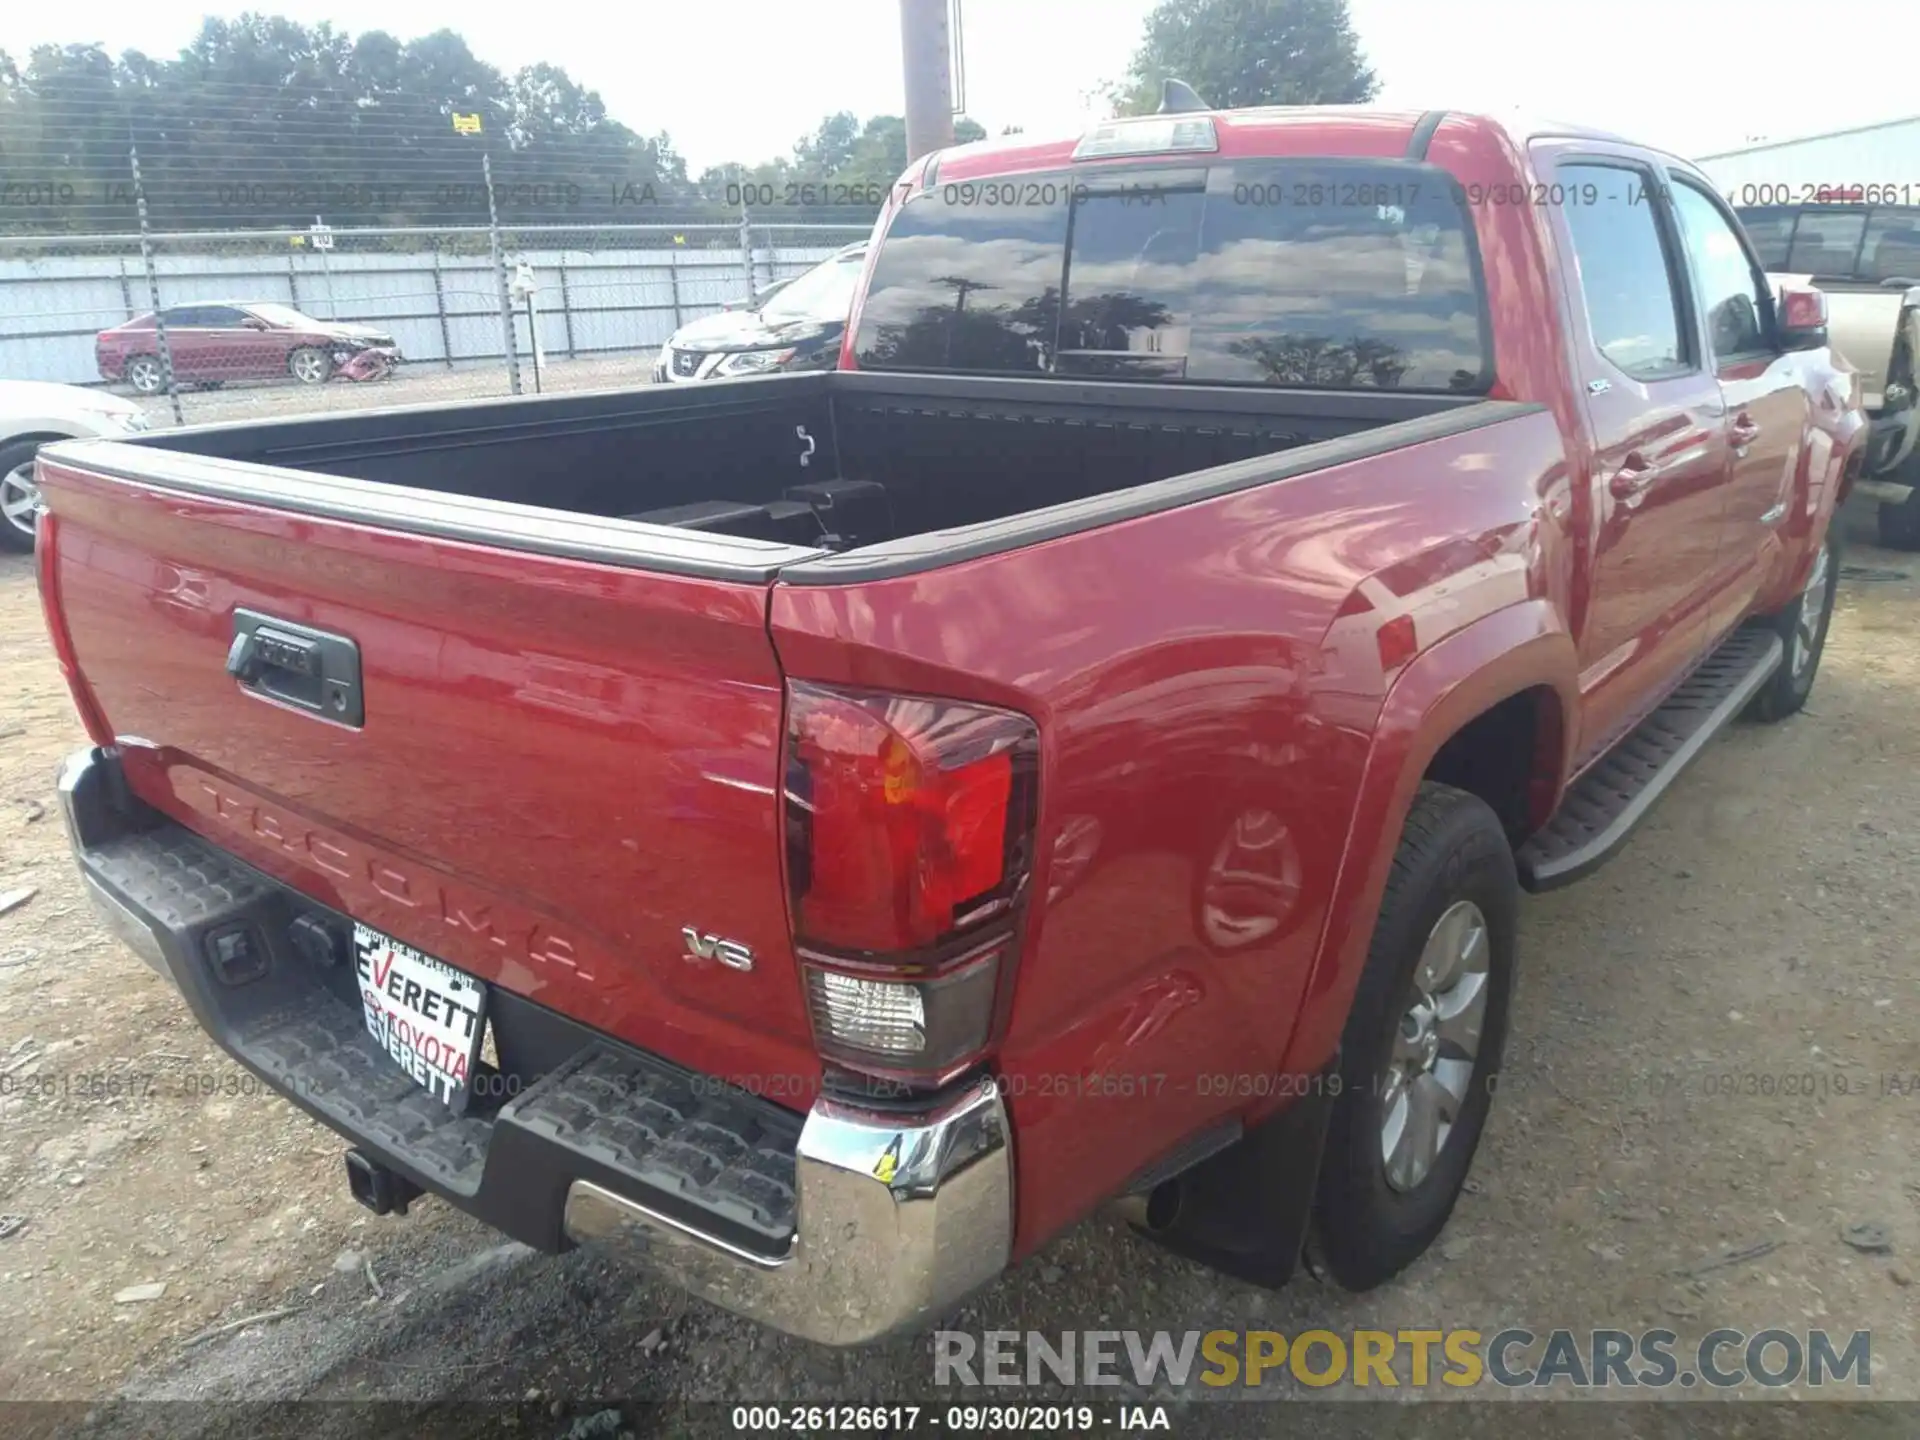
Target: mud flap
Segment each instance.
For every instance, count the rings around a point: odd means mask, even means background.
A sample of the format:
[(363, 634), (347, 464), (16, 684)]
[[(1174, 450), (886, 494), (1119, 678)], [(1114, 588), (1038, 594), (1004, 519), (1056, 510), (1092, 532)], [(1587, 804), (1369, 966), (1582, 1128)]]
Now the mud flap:
[(1306, 1079), (1302, 1094), (1291, 1105), (1243, 1135), (1240, 1140), (1167, 1183), (1177, 1186), (1177, 1206), (1170, 1221), (1157, 1230), (1135, 1224), (1135, 1231), (1178, 1254), (1248, 1282), (1275, 1289), (1287, 1283), (1298, 1266), (1311, 1221), (1318, 1175), (1338, 1079), (1338, 1055), (1320, 1073)]

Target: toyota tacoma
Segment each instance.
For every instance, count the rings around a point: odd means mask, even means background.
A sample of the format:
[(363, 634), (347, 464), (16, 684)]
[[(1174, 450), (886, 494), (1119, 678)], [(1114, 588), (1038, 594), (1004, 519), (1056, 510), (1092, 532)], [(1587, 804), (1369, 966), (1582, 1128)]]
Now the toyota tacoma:
[(238, 1062), (345, 1139), (352, 1192), (377, 1212), (432, 1194), (537, 1247), (615, 1246), (721, 1305), (822, 1343), (850, 1344), (930, 1320), (1106, 1202), (1176, 1252), (1264, 1285), (1284, 1282), (1309, 1243), (1337, 1281), (1364, 1289), (1402, 1271), (1444, 1227), (1484, 1131), (1510, 1022), (1521, 894), (1572, 882), (1606, 860), (1706, 742), (1736, 716), (1790, 717), (1815, 683), (1838, 573), (1830, 522), (1864, 438), (1856, 377), (1829, 352), (1821, 294), (1767, 281), (1736, 219), (1694, 166), (1608, 135), (1438, 111), (1182, 109), (1054, 140), (1017, 136), (916, 161), (878, 223), (836, 370), (181, 429), (42, 450), (39, 573), (48, 629), (91, 741), (59, 779), (74, 851), (98, 910)]

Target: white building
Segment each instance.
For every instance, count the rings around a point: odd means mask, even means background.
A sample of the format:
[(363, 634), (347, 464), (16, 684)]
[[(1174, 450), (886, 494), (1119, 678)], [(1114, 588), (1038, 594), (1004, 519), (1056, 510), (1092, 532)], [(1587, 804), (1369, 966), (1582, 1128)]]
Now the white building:
[(1733, 205), (1744, 206), (1799, 204), (1822, 200), (1854, 200), (1874, 204), (1920, 206), (1920, 116), (1797, 139), (1764, 143), (1694, 159)]

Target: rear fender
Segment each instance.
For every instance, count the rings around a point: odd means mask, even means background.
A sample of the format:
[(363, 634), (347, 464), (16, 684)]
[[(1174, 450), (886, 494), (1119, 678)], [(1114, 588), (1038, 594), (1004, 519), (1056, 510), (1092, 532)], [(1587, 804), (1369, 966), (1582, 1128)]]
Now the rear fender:
[(1794, 476), (1787, 520), (1782, 529), (1782, 547), (1756, 607), (1760, 613), (1771, 613), (1792, 601), (1806, 582), (1821, 538), (1825, 536), (1866, 460), (1870, 428), (1865, 415), (1855, 402), (1850, 373), (1835, 371), (1825, 386), (1814, 391), (1809, 425)]
[(1552, 690), (1560, 706), (1557, 744), (1533, 790), (1531, 821), (1537, 827), (1550, 817), (1569, 776), (1578, 694), (1576, 651), (1560, 616), (1546, 599), (1531, 599), (1493, 613), (1456, 632), (1413, 659), (1393, 683), (1382, 706), (1360, 784), (1326, 925), (1281, 1072), (1302, 1075), (1318, 1071), (1336, 1051), (1367, 952), (1393, 857), (1419, 783), (1443, 743), (1477, 717), (1510, 697), (1538, 687)]

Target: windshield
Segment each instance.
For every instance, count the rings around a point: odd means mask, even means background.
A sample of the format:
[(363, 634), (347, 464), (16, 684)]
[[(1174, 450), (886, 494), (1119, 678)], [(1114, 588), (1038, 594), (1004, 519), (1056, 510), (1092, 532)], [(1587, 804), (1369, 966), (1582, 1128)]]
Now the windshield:
[(1323, 388), (1484, 392), (1490, 384), (1490, 351), (1471, 227), (1447, 177), (1404, 163), (1313, 158), (1029, 176), (946, 184), (917, 196), (895, 217), (884, 239), (863, 309), (855, 353), (863, 369), (932, 369)]
[(248, 312), (275, 326), (293, 328), (310, 328), (320, 323), (290, 307), (273, 303), (263, 303), (247, 306)]
[(804, 273), (767, 301), (759, 312), (769, 322), (845, 319), (850, 312), (864, 261), (863, 254), (832, 258)]

